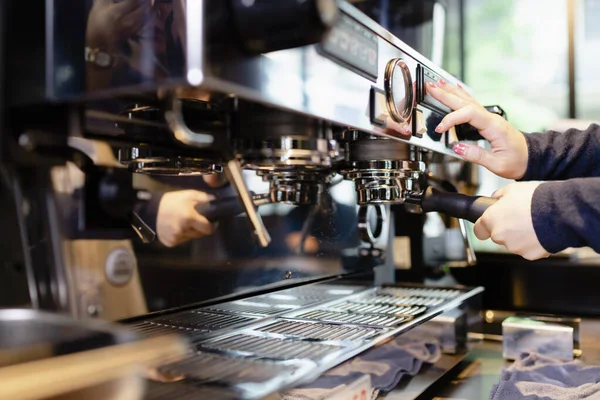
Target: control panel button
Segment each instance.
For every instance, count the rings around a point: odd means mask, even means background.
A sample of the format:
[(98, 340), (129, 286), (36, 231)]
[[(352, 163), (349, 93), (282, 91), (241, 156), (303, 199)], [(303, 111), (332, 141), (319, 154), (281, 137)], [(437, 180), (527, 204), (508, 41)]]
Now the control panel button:
[(409, 69), (405, 62), (401, 58), (390, 60), (386, 67), (384, 84), (386, 93), (387, 107), (391, 117), (397, 122), (402, 123), (407, 122), (410, 118), (412, 114), (414, 104), (412, 80)]
[(427, 125), (424, 117), (422, 111), (418, 111), (414, 114), (416, 114), (416, 128), (413, 133), (416, 136), (420, 137), (427, 132)]
[(388, 115), (385, 92), (378, 88), (372, 87), (370, 93), (370, 122), (374, 125), (385, 129)]

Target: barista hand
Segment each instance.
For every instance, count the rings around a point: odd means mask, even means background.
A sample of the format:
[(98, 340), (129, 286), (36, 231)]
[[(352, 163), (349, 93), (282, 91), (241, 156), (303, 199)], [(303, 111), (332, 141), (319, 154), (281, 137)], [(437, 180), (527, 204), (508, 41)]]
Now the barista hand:
[(114, 47), (118, 44), (119, 40), (125, 40), (141, 34), (143, 30), (151, 22), (150, 18), (152, 6), (152, 0), (123, 0), (119, 1), (111, 0), (95, 0), (89, 14), (86, 35), (87, 46), (100, 48), (104, 51), (115, 51)]
[(505, 246), (510, 252), (520, 255), (526, 259), (531, 260), (548, 257), (549, 253), (540, 244), (533, 225), (531, 208), (533, 193), (540, 184), (535, 182), (519, 182), (507, 186), (495, 192), (493, 197), (500, 199), (497, 203), (490, 207), (475, 224), (474, 233), (481, 241), (491, 238), (493, 242)]
[(184, 190), (165, 193), (162, 198), (159, 205), (157, 217), (157, 235), (161, 243), (168, 247), (174, 247), (186, 241), (212, 234), (213, 228), (210, 222), (204, 217), (196, 212), (195, 208), (198, 203), (210, 201), (213, 197), (205, 193), (193, 190)]
[(498, 115), (489, 112), (461, 87), (455, 87), (441, 79), (437, 84), (429, 83), (426, 90), (432, 96), (455, 111), (445, 116), (442, 121), (436, 129), (438, 133), (444, 132), (456, 125), (467, 123), (478, 129), (481, 135), (491, 143), (491, 151), (475, 145), (461, 143), (455, 144), (453, 148), (454, 152), (461, 156), (466, 160), (483, 166), (499, 176), (510, 179), (519, 179), (523, 177), (527, 169), (528, 157), (527, 143), (523, 134)]

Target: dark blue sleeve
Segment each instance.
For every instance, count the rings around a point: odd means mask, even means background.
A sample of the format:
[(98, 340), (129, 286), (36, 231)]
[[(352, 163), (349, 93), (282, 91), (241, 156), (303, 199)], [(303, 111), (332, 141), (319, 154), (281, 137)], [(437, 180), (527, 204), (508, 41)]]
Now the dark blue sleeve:
[(550, 253), (556, 253), (570, 247), (583, 247), (588, 246), (600, 253), (600, 178), (581, 178), (564, 181), (542, 183), (535, 191), (532, 198), (532, 215), (533, 225), (540, 244)]
[(574, 129), (561, 133), (551, 131), (544, 133), (533, 133), (525, 135), (528, 148), (528, 167), (522, 181), (531, 180), (561, 180), (582, 177), (600, 177), (600, 126), (593, 124), (583, 131)]

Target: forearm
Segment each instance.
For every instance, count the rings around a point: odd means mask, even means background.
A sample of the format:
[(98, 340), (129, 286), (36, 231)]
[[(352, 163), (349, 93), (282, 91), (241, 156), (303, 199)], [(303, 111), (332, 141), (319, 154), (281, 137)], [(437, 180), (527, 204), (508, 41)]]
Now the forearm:
[(550, 182), (540, 185), (533, 194), (531, 209), (533, 225), (540, 244), (550, 253), (556, 253), (570, 247), (583, 247), (588, 246), (600, 253), (600, 201), (600, 178), (580, 178), (559, 182)]
[(528, 149), (528, 163), (526, 172), (521, 180), (561, 180), (582, 177), (600, 177), (600, 164), (598, 157), (600, 150), (600, 126), (592, 124), (589, 128), (583, 131), (571, 129), (563, 133), (550, 131), (545, 133), (534, 133), (525, 135)]

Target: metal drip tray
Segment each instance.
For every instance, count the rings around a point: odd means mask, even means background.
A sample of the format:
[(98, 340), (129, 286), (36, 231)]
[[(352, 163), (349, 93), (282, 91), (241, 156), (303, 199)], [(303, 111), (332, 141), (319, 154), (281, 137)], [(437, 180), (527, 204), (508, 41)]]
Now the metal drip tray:
[(170, 334), (183, 334), (189, 337), (193, 337), (197, 335), (209, 332), (209, 330), (204, 329), (188, 328), (157, 323), (149, 321), (145, 321), (138, 324), (130, 326), (133, 330), (143, 335), (148, 336), (156, 336)]
[(254, 356), (285, 360), (296, 359), (304, 359), (317, 360), (343, 349), (344, 348), (340, 346), (293, 340), (238, 334), (226, 338), (202, 344), (203, 348), (212, 349)]
[(178, 380), (192, 380), (196, 383), (224, 383), (230, 385), (236, 385), (248, 383), (264, 384), (280, 374), (293, 375), (300, 369), (301, 364), (297, 364), (264, 360), (242, 359), (219, 354), (199, 352), (184, 360), (161, 367), (158, 371), (160, 375)]
[(309, 312), (296, 315), (294, 318), (339, 323), (374, 326), (385, 327), (394, 327), (408, 320), (410, 317), (396, 316), (390, 316), (378, 314), (360, 314), (344, 312), (319, 310)]
[(312, 296), (296, 296), (289, 294), (274, 294), (272, 295), (265, 295), (256, 297), (255, 300), (265, 304), (274, 305), (279, 305), (302, 306), (307, 306), (325, 301), (327, 299), (322, 297)]
[(333, 307), (333, 309), (352, 313), (365, 314), (386, 314), (409, 318), (419, 315), (427, 311), (427, 307), (423, 306), (407, 306), (391, 304), (371, 304), (364, 302), (355, 302), (349, 301)]
[(361, 286), (330, 285), (328, 284), (322, 284), (324, 285), (300, 287), (286, 290), (281, 293), (308, 298), (312, 298), (317, 301), (332, 300), (341, 298), (361, 292), (371, 288), (367, 287)]
[(413, 297), (440, 298), (444, 300), (449, 300), (457, 297), (463, 294), (460, 290), (448, 289), (419, 288), (405, 287), (399, 288), (395, 287), (388, 287), (384, 288), (378, 288), (375, 295), (382, 296), (390, 296), (403, 298), (404, 297)]
[(187, 358), (171, 364), (164, 365), (152, 373), (154, 379), (149, 382), (148, 399), (237, 399), (256, 398), (285, 386), (305, 375), (315, 368), (316, 364), (307, 360), (278, 361), (235, 357), (224, 354), (205, 352), (197, 352)]
[(350, 327), (339, 325), (278, 320), (277, 322), (254, 329), (257, 331), (281, 335), (288, 337), (292, 337), (305, 339), (337, 341), (337, 340), (348, 341), (366, 340), (381, 333), (382, 329), (358, 327)]
[(178, 332), (191, 336), (198, 352), (183, 361), (161, 367), (156, 372), (168, 381), (150, 382), (150, 399), (189, 399), (204, 398), (227, 399), (258, 399), (286, 388), (308, 382), (330, 369), (372, 347), (404, 332), (447, 311), (463, 305), (470, 298), (482, 292), (482, 288), (460, 290), (422, 287), (375, 287), (316, 284), (256, 296), (245, 299), (162, 315), (133, 323), (132, 328), (146, 334), (157, 335)]
[(300, 305), (288, 304), (272, 304), (264, 303), (254, 299), (247, 301), (237, 301), (205, 307), (206, 310), (230, 313), (257, 315), (273, 315), (291, 311), (292, 310), (300, 308)]
[(383, 304), (401, 306), (427, 306), (432, 307), (437, 306), (447, 301), (444, 299), (432, 297), (428, 298), (422, 297), (407, 297), (385, 296), (374, 296), (358, 300), (353, 301), (356, 303), (367, 304)]
[(246, 324), (254, 321), (256, 319), (252, 317), (235, 316), (213, 313), (209, 313), (201, 311), (195, 310), (155, 319), (152, 322), (174, 325), (187, 328), (213, 330), (222, 329), (242, 324)]
[(257, 317), (246, 317), (203, 312), (203, 311), (194, 310), (156, 318), (138, 323), (131, 326), (135, 331), (148, 336), (153, 336), (174, 333), (184, 334), (194, 341), (205, 334), (215, 331), (227, 328), (244, 325), (255, 321)]

